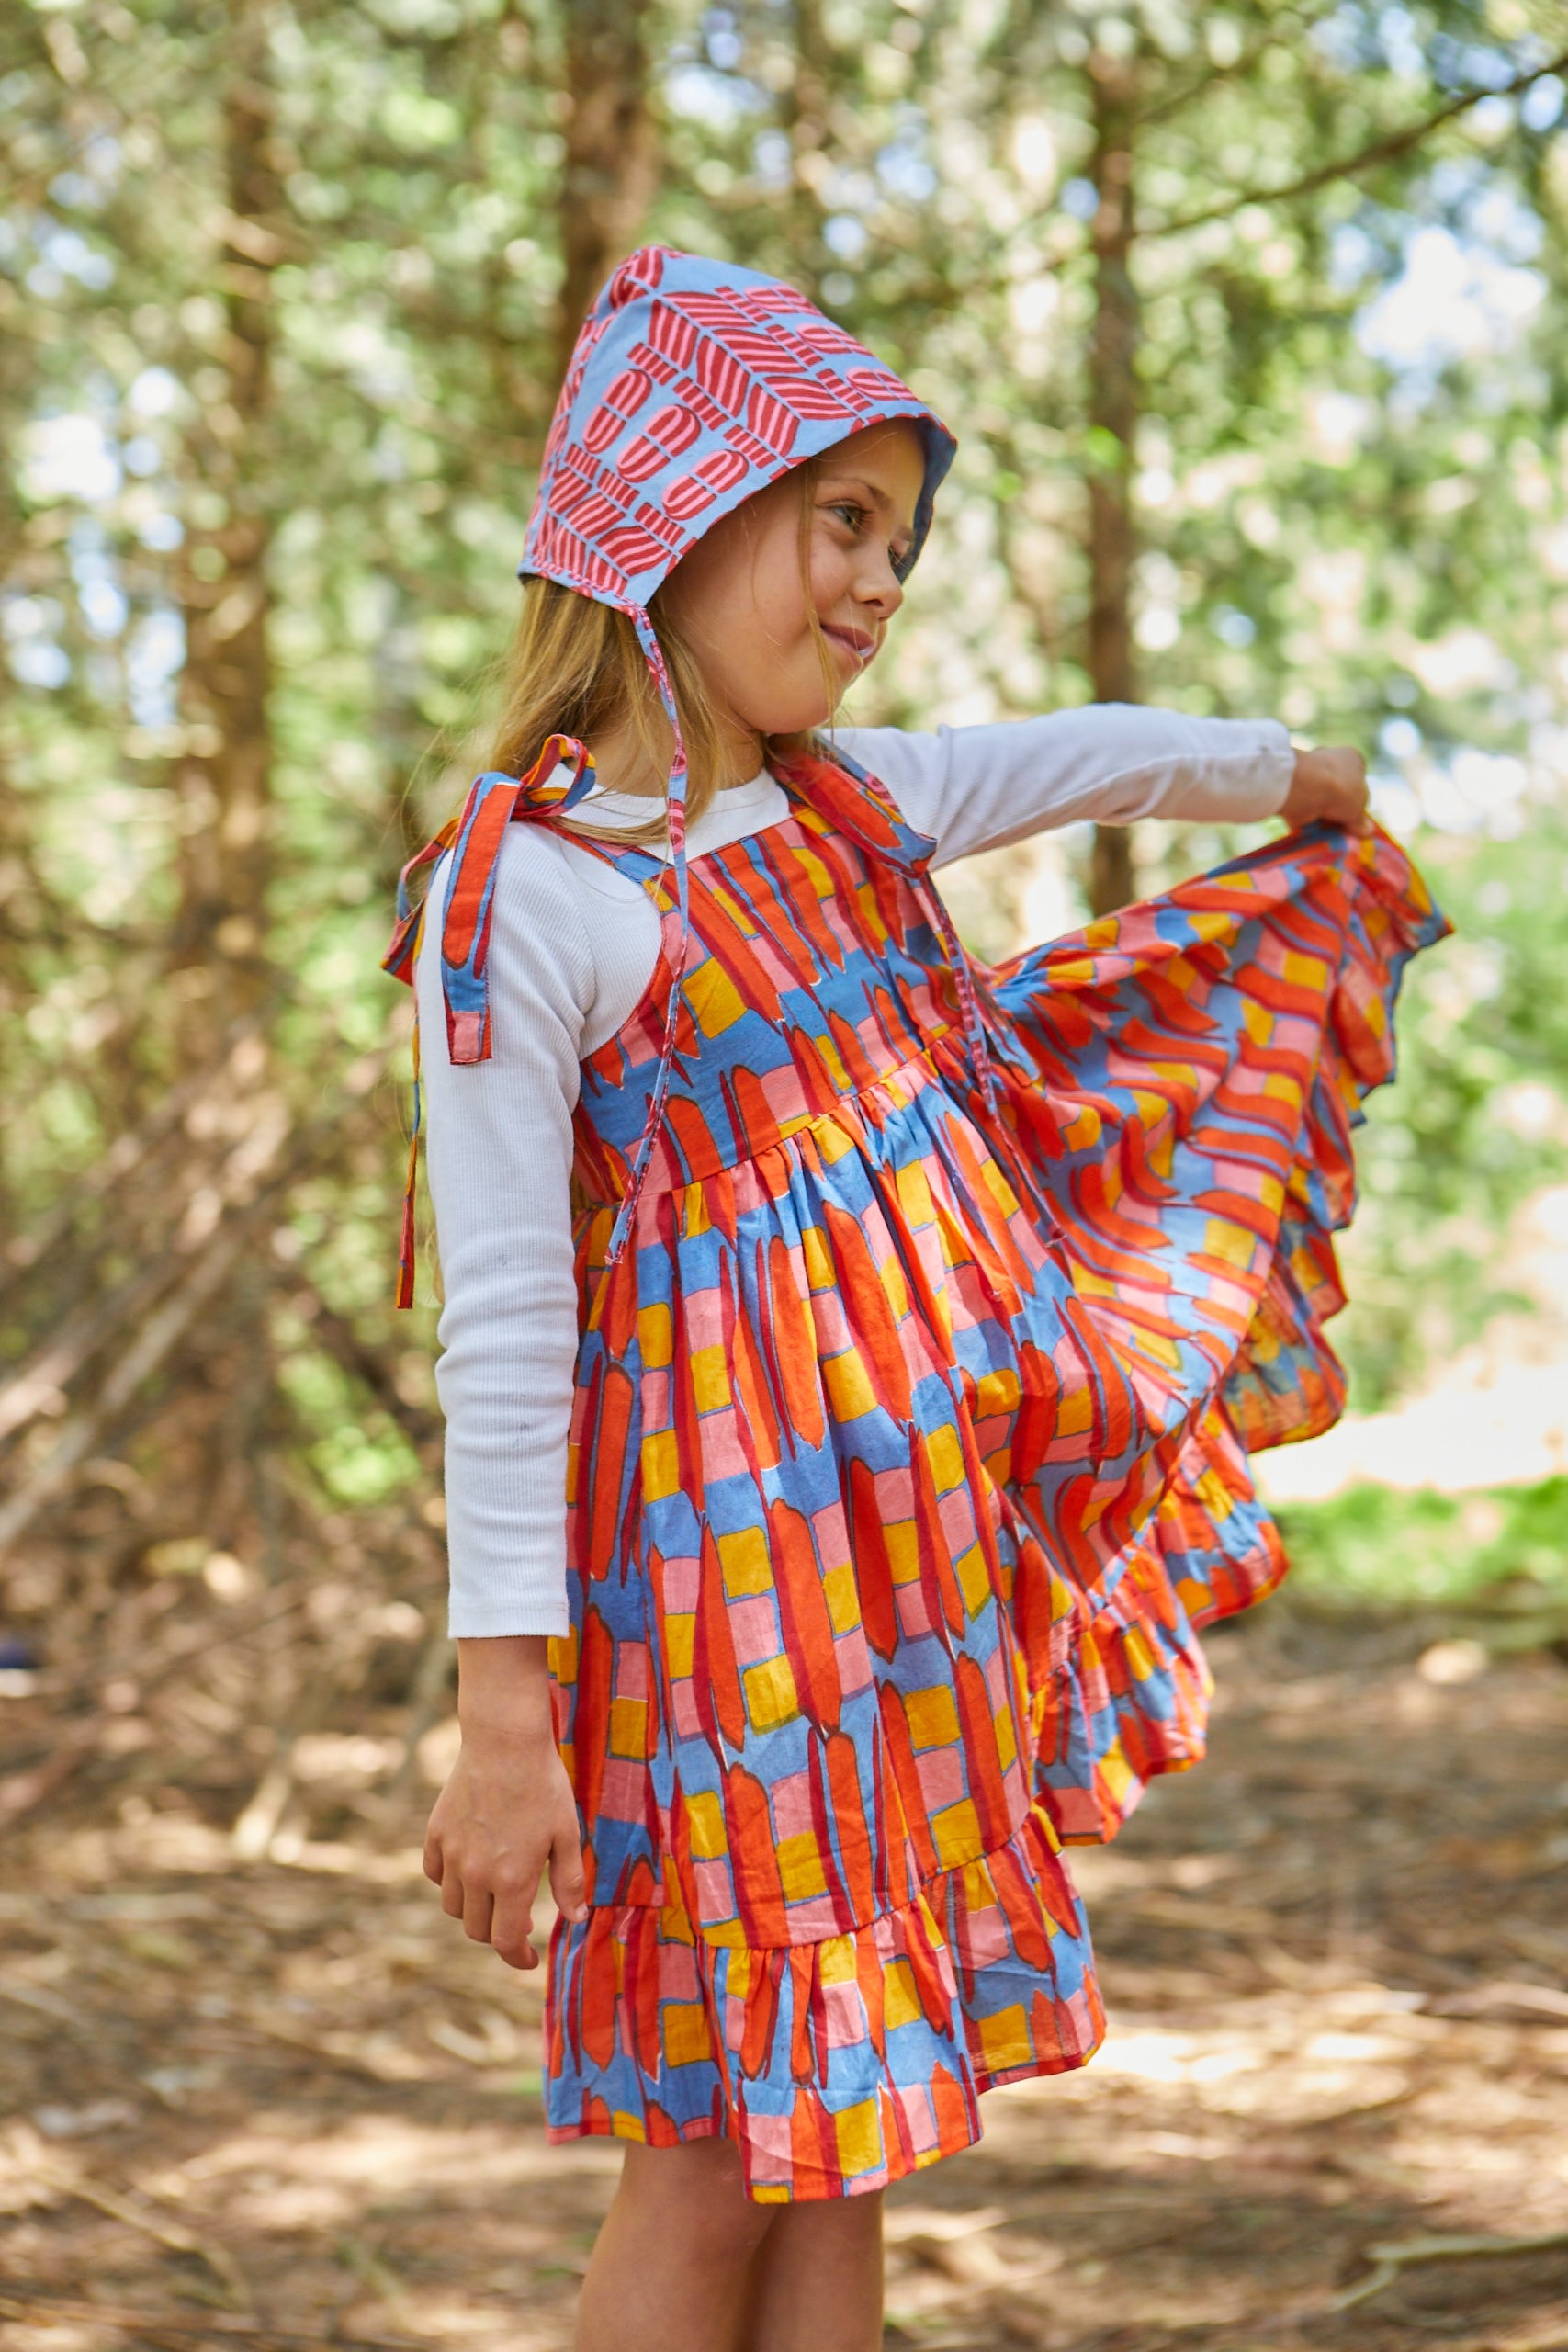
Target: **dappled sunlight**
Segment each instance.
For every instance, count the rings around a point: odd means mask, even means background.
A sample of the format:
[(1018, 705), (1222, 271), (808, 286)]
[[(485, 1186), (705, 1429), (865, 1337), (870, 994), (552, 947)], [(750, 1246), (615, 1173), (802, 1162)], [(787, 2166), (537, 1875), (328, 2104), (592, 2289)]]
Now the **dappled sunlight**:
[[(1470, 2351), (1549, 2341), (1562, 2302), (1561, 2254), (1413, 2262), (1367, 2301), (1335, 2309), (1376, 2277), (1367, 2248), (1471, 2235), (1485, 2245), (1556, 2231), (1568, 2182), (1568, 2014), (1561, 1889), (1568, 1858), (1568, 1674), (1552, 1656), (1492, 1657), (1456, 1679), (1427, 1669), (1446, 1634), (1440, 1614), (1382, 1626), (1302, 1617), (1280, 1600), (1213, 1644), (1220, 1694), (1209, 1764), (1154, 1789), (1117, 1845), (1071, 1855), (1093, 1918), (1111, 2017), (1104, 2049), (1083, 2071), (987, 2094), (980, 2146), (902, 2185), (889, 2199), (889, 2344), (1159, 2351), (1190, 2339), (1217, 2352), (1401, 2352), (1424, 2341), (1421, 2314)], [(245, 2294), (280, 2327), (461, 2352), (566, 2352), (577, 2281), (620, 2166), (613, 2143), (546, 2146), (539, 2103), (539, 1979), (515, 1977), (441, 1915), (434, 1892), (404, 1877), (425, 1799), (419, 1793), (341, 1844), (356, 1867), (236, 1862), (227, 1841), (164, 1815), (24, 1838), (0, 1912), (9, 2125), (0, 2153), (8, 2275), (59, 2312), (47, 2341), (107, 2352), (118, 2337), (76, 2313), (83, 2294), (181, 2313)], [(0, 2290), (7, 2347), (31, 2320)], [(313, 1804), (335, 1804), (331, 1780), (310, 1780)], [(355, 1737), (401, 1736), (387, 1715)], [(334, 1770), (360, 1758), (323, 1747)]]
[(383, 2207), (437, 2196), (446, 2200), (506, 2203), (506, 2192), (549, 2173), (553, 2158), (536, 2138), (458, 2121), (445, 2129), (367, 2112), (320, 2132), (252, 2130), (218, 2142), (198, 2159), (152, 2185), (156, 2193), (194, 2199), (249, 2228), (277, 2231), (326, 2229), (358, 2213), (368, 2195)]

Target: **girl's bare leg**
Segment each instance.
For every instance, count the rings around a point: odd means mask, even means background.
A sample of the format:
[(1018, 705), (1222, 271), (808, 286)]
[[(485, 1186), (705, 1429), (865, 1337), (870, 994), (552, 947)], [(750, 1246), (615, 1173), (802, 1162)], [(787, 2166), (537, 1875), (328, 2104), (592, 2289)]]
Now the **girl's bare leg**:
[(874, 2195), (773, 2208), (774, 2221), (756, 2256), (752, 2326), (745, 2352), (878, 2352), (883, 2341), (883, 2197)]
[[(592, 2254), (579, 2305), (576, 2352), (752, 2352), (756, 2340), (750, 2326), (754, 2260), (781, 2208), (753, 2203), (745, 2198), (739, 2156), (732, 2143), (714, 2138), (671, 2149), (627, 2148), (619, 2188)], [(861, 2338), (845, 2339), (858, 2352)], [(820, 2340), (811, 2352), (827, 2352)]]

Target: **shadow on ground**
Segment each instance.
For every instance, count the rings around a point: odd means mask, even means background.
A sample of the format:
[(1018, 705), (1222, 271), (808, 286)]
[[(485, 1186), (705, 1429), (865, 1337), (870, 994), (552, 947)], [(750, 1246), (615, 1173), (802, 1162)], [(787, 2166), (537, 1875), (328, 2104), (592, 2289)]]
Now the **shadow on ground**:
[[(1455, 1681), (1419, 1624), (1312, 1620), (1280, 1600), (1212, 1645), (1222, 1690), (1209, 1765), (1156, 1791), (1117, 1847), (1080, 1857), (1113, 2021), (1106, 2050), (1081, 2075), (992, 2095), (981, 2147), (900, 2188), (890, 2200), (889, 2346), (1032, 2346), (1045, 2352), (1547, 2352), (1568, 2340), (1568, 1670), (1551, 1654), (1509, 1659)], [(552, 2352), (570, 2344), (574, 2286), (615, 2180), (616, 2155), (602, 2143), (549, 2151), (540, 2131), (536, 1989), (462, 1940), (417, 1875), (423, 1795), (373, 1788), (400, 1734), (390, 1712), (332, 1748), (263, 1863), (233, 1859), (236, 1773), (224, 1738), (163, 1744), (116, 1743), (8, 1840), (0, 1905), (0, 2339), (10, 2352), (115, 2352), (120, 2346), (410, 2345), (468, 2352)], [(1435, 2251), (1379, 2267), (1371, 2248), (1433, 2239), (1526, 2240), (1565, 2233), (1555, 2246)], [(8, 1755), (31, 1757), (48, 1738), (38, 1698), (7, 1701), (0, 1729)]]

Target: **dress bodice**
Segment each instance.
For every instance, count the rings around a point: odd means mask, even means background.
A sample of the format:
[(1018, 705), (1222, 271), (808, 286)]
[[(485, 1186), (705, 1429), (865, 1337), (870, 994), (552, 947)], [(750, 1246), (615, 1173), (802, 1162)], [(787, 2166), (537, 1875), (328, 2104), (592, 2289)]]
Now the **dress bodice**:
[(791, 805), (786, 818), (691, 863), (688, 923), (682, 923), (668, 869), (655, 851), (588, 844), (623, 873), (647, 886), (661, 916), (660, 953), (646, 993), (620, 1030), (585, 1060), (576, 1116), (578, 1180), (592, 1200), (617, 1200), (646, 1124), (674, 979), (684, 963), (670, 1082), (646, 1185), (654, 1193), (737, 1167), (829, 1112), (857, 1134), (864, 1123), (858, 1098), (921, 1059), (930, 1043), (956, 1026), (963, 1013), (945, 924), (926, 876), (934, 843), (906, 824), (884, 786), (824, 759), (801, 758), (778, 768)]

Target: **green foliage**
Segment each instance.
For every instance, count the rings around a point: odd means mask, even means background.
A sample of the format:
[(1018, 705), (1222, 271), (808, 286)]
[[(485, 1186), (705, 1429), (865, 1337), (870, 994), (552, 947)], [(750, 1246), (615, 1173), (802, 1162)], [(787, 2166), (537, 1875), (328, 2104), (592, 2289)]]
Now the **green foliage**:
[(280, 1385), (298, 1412), (301, 1430), (310, 1433), (300, 1449), (325, 1498), (333, 1504), (352, 1508), (375, 1504), (412, 1487), (421, 1473), (412, 1453), (399, 1432), (380, 1417), (366, 1418), (362, 1401), (333, 1363), (310, 1347), (308, 1330), (294, 1347), (285, 1347), (280, 1363)]
[(1334, 1334), (1351, 1368), (1359, 1404), (1378, 1407), (1476, 1338), (1491, 1317), (1532, 1306), (1511, 1283), (1504, 1244), (1519, 1210), (1540, 1190), (1562, 1180), (1568, 1130), (1568, 808), (1561, 799), (1528, 807), (1518, 837), (1504, 841), (1427, 835), (1416, 845), (1458, 937), (1413, 968), (1399, 1014), (1400, 1080), (1393, 1092), (1374, 1098), (1357, 1146), (1362, 1205), (1343, 1251), (1353, 1304)]
[[(856, 6), (682, 4), (644, 10), (666, 169), (646, 232), (783, 272), (909, 373), (963, 436), (931, 552), (855, 717), (925, 726), (1033, 711), (1086, 695), (1084, 486), (1093, 469), (1129, 473), (1143, 541), (1135, 616), (1145, 695), (1198, 712), (1277, 712), (1296, 729), (1363, 742), (1461, 933), (1415, 974), (1403, 1017), (1404, 1080), (1375, 1103), (1364, 1140), (1365, 1212), (1346, 1255), (1357, 1303), (1340, 1329), (1362, 1403), (1391, 1397), (1511, 1300), (1499, 1241), (1568, 1141), (1568, 819), (1561, 798), (1568, 674), (1568, 138), (1551, 93), (1492, 99), (1365, 169), (1337, 168), (1467, 91), (1501, 87), (1545, 58), (1557, 12), (1524, 0), (1427, 0), (1393, 11), (1351, 1), (1315, 17), (1266, 0), (1079, 7), (1047, 0), (865, 0)], [(264, 7), (281, 209), (261, 236), (234, 222), (222, 164), (235, 15), (187, 0), (20, 0), (0, 25), (0, 429), (19, 461), (0, 492), (0, 605), (13, 678), (0, 728), (0, 1084), (27, 1113), (0, 1126), (0, 1187), (9, 1232), (29, 1232), (167, 1085), (192, 973), (169, 967), (168, 934), (185, 887), (179, 762), (207, 754), (181, 693), (181, 597), (223, 597), (234, 514), (200, 458), (228, 429), (234, 355), (224, 300), (266, 276), (276, 397), (244, 487), (269, 522), (271, 817), (267, 958), (285, 987), (275, 1043), (299, 1098), (331, 1103), (354, 1063), (399, 1048), (407, 1004), (377, 970), (395, 868), (457, 794), (459, 752), (515, 610), (514, 567), (553, 389), (563, 10), (546, 0), (400, 0)], [(1140, 435), (1132, 448), (1087, 423), (1094, 104), (1108, 57), (1134, 71)], [(393, 1249), (400, 1136), (388, 1086), (375, 1150), (356, 1141), (291, 1210), (298, 1262), (341, 1310), (376, 1326)], [(321, 1480), (338, 1498), (380, 1495), (413, 1464), (299, 1328), (278, 1338)], [(1482, 286), (1496, 331), (1417, 337), (1409, 329), (1428, 265)], [(976, 944), (994, 950), (1018, 922), (1019, 859), (955, 885)], [(1140, 850), (1151, 885), (1235, 846), (1216, 833), (1148, 828)]]
[(1405, 1493), (1374, 1485), (1359, 1486), (1324, 1504), (1284, 1507), (1277, 1514), (1292, 1564), (1292, 1588), (1317, 1600), (1353, 1607), (1372, 1603), (1398, 1607), (1462, 1605), (1491, 1599), (1526, 1609), (1533, 1597), (1547, 1604), (1568, 1597), (1568, 1478), (1557, 1477), (1535, 1486), (1451, 1497), (1433, 1491)]

